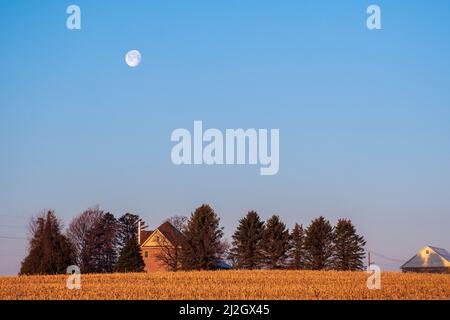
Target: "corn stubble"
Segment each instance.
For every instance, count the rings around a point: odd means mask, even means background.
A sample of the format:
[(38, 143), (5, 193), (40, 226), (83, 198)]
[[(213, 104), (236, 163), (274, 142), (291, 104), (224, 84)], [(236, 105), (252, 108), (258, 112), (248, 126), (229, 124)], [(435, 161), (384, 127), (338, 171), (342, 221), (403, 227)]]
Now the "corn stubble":
[(67, 275), (47, 276), (0, 277), (0, 300), (19, 299), (59, 300), (74, 299), (138, 299), (142, 300), (191, 299), (225, 299), (276, 300), (331, 299), (336, 300), (353, 299), (450, 299), (450, 275), (424, 274), (382, 273), (382, 290), (369, 290), (366, 285), (368, 274), (364, 272), (290, 271), (203, 271), (197, 272), (113, 274), (105, 274), (81, 275), (81, 290), (70, 290), (66, 288)]

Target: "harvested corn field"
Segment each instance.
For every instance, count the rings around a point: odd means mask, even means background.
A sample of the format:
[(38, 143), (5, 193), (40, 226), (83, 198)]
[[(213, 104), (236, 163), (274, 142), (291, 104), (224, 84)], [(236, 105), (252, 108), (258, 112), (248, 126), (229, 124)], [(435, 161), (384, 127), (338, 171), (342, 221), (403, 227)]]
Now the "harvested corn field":
[(368, 290), (367, 285), (368, 274), (364, 272), (288, 271), (206, 271), (203, 272), (147, 273), (87, 275), (81, 275), (81, 288), (69, 290), (65, 284), (69, 276), (61, 275), (51, 276), (0, 277), (0, 300), (17, 299), (70, 299), (138, 299), (142, 300), (191, 299), (232, 299), (269, 300), (340, 299), (450, 299), (450, 275), (437, 274), (389, 273), (381, 274), (381, 290)]

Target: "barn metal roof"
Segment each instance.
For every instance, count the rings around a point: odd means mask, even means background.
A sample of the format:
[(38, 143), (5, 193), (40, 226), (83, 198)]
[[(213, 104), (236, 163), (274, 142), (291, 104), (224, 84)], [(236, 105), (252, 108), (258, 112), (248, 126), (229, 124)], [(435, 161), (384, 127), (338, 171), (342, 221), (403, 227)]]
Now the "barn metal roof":
[(428, 246), (439, 255), (445, 259), (449, 262), (450, 262), (450, 253), (446, 250), (445, 249), (431, 246)]
[(400, 267), (403, 269), (408, 268), (435, 268), (450, 267), (450, 253), (444, 249), (430, 246), (426, 246), (421, 250), (413, 257)]

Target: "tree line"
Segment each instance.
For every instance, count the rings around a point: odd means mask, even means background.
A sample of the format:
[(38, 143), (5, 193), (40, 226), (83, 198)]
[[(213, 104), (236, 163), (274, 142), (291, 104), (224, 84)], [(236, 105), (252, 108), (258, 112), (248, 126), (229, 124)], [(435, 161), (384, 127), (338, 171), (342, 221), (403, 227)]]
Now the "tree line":
[[(291, 232), (277, 214), (266, 221), (262, 220), (256, 211), (251, 211), (241, 219), (232, 237), (232, 243), (228, 244), (223, 238), (224, 234), (219, 217), (209, 205), (205, 204), (196, 209), (189, 217), (176, 216), (167, 220), (179, 231), (181, 236), (173, 238), (172, 243), (161, 243), (161, 251), (158, 257), (171, 271), (186, 270), (215, 270), (225, 260), (235, 269), (297, 269), (320, 270), (361, 270), (363, 266), (365, 239), (358, 235), (354, 226), (350, 220), (340, 219), (334, 227), (323, 216), (313, 220), (307, 228), (297, 222)], [(65, 273), (69, 265), (78, 265), (83, 273), (140, 272), (144, 270), (144, 263), (138, 242), (137, 225), (138, 221), (142, 221), (138, 215), (127, 213), (117, 219), (110, 213), (95, 207), (85, 211), (73, 219), (64, 233), (54, 211), (49, 211), (32, 219), (30, 226), (30, 238), (28, 254), (22, 263), (20, 274), (54, 274)]]
[(144, 265), (137, 239), (136, 223), (140, 218), (136, 215), (127, 213), (117, 219), (110, 213), (97, 207), (88, 209), (72, 220), (65, 233), (63, 233), (61, 224), (54, 211), (50, 210), (32, 219), (30, 226), (30, 241), (28, 254), (22, 262), (19, 274), (56, 274), (65, 273), (68, 266), (73, 265), (79, 266), (82, 273), (105, 273), (120, 272), (143, 271)]
[(363, 260), (365, 256), (364, 247), (366, 243), (363, 237), (357, 234), (354, 226), (350, 220), (340, 219), (334, 228), (323, 216), (312, 221), (306, 229), (297, 222), (291, 232), (287, 228), (278, 215), (274, 215), (264, 223), (255, 211), (250, 211), (245, 217), (241, 219), (233, 237), (232, 247), (229, 254), (235, 268), (252, 269), (285, 269), (334, 270), (361, 270), (364, 266)]

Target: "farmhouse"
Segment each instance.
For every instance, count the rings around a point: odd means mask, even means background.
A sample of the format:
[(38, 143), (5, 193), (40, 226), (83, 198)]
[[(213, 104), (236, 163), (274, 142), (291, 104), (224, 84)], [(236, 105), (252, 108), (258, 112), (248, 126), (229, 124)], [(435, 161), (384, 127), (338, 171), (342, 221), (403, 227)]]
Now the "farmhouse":
[[(184, 237), (182, 233), (169, 222), (165, 222), (156, 229), (152, 231), (141, 230), (141, 224), (138, 225), (138, 240), (141, 250), (146, 272), (169, 271), (170, 267), (162, 260), (168, 260), (160, 257), (168, 254), (173, 258), (176, 254), (180, 254), (181, 246), (184, 241)], [(219, 260), (213, 270), (227, 270), (231, 269), (231, 266), (223, 260)], [(174, 260), (177, 261), (177, 259), (170, 259), (172, 264)], [(179, 250), (176, 252), (175, 248)]]
[(413, 257), (401, 266), (402, 272), (434, 273), (450, 273), (450, 253), (444, 249), (430, 246), (426, 246), (421, 250)]
[(183, 237), (182, 233), (175, 228), (171, 223), (165, 222), (156, 229), (152, 231), (146, 231), (139, 228), (138, 235), (138, 241), (140, 245), (143, 258), (145, 265), (145, 271), (149, 272), (162, 271), (168, 271), (167, 265), (158, 257), (165, 254), (169, 250), (175, 246), (179, 246), (182, 242)]

